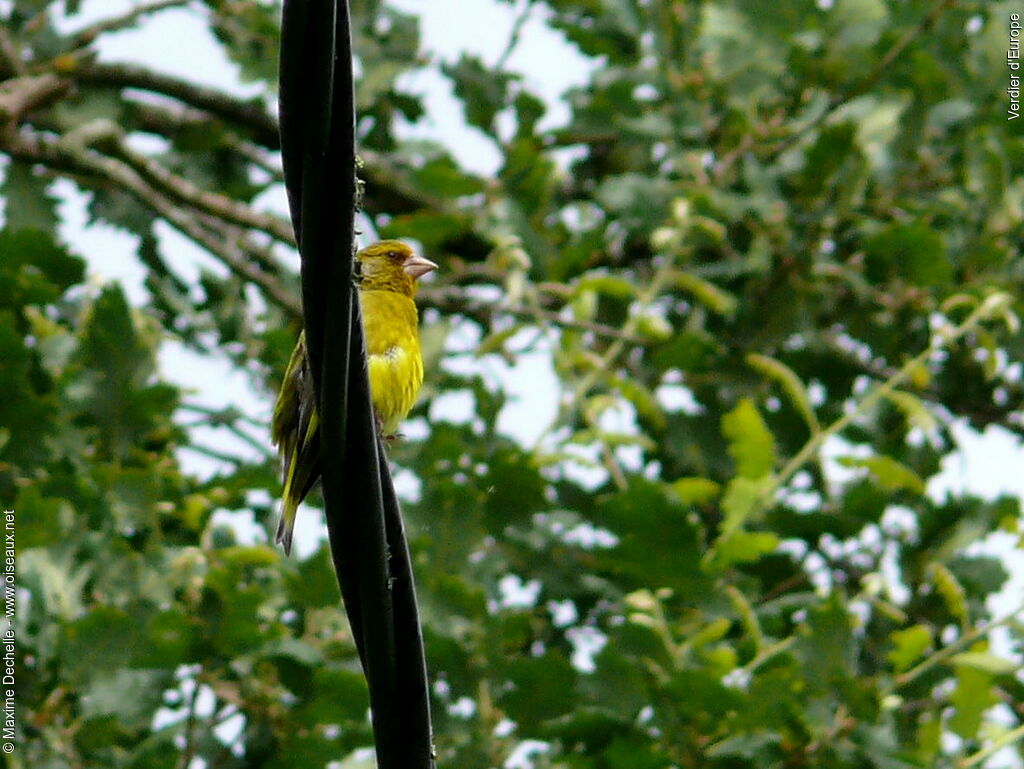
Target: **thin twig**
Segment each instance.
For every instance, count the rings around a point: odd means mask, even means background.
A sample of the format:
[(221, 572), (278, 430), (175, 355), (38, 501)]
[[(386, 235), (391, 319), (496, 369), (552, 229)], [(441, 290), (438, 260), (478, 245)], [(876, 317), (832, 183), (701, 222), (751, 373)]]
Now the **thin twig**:
[[(624, 491), (628, 488), (628, 482), (624, 472), (611, 446), (606, 441), (600, 440), (600, 451), (602, 458), (602, 463), (609, 474), (617, 489)], [(597, 426), (592, 422), (596, 434), (599, 432)]]
[(195, 403), (186, 402), (179, 405), (179, 409), (210, 417), (210, 423), (220, 425), (232, 422), (242, 422), (261, 430), (267, 430), (268, 423), (246, 414), (235, 407), (217, 408)]
[(622, 336), (615, 339), (599, 358), (591, 369), (579, 382), (557, 416), (538, 438), (535, 445), (538, 448), (559, 422), (578, 408), (579, 404), (594, 386), (609, 370), (625, 349), (628, 338), (634, 335), (643, 313), (661, 293), (667, 284), (673, 271), (674, 263), (673, 259), (667, 259), (656, 272), (648, 285), (637, 298), (638, 311), (628, 318), (621, 332)]
[(11, 37), (5, 25), (0, 25), (0, 77), (5, 78), (25, 73), (27, 68), (21, 57), (19, 47)]
[(271, 154), (261, 147), (246, 141), (240, 140), (231, 144), (231, 149), (239, 154), (251, 163), (267, 173), (275, 183), (284, 183), (284, 176), (279, 159), (275, 162), (272, 158)]
[(531, 14), (533, 7), (532, 0), (526, 0), (515, 20), (508, 40), (505, 48), (498, 58), (492, 70), (499, 73), (504, 70), (510, 57), (514, 52), (520, 40), (522, 31)]
[(193, 442), (181, 445), (180, 450), (190, 451), (217, 461), (238, 466), (249, 465), (252, 461), (208, 447)]
[(82, 48), (94, 42), (97, 37), (105, 33), (122, 30), (133, 26), (144, 16), (167, 9), (186, 5), (192, 0), (158, 0), (154, 2), (137, 6), (127, 11), (121, 15), (107, 18), (85, 27), (73, 35), (73, 48)]
[(236, 422), (243, 421), (263, 432), (267, 431), (268, 425), (262, 423), (257, 420), (247, 417), (238, 410), (231, 407), (219, 410), (187, 405), (183, 405), (182, 409), (203, 415), (208, 418), (182, 424), (184, 428), (197, 427), (212, 427), (225, 429), (249, 446), (267, 458), (271, 458), (273, 454), (267, 447), (266, 442), (255, 439), (241, 428)]
[(747, 675), (751, 675), (762, 665), (769, 660), (786, 651), (794, 645), (797, 640), (797, 636), (789, 636), (766, 646), (760, 652), (740, 669)]
[(285, 269), (270, 247), (266, 247), (255, 242), (248, 232), (242, 228), (203, 211), (195, 211), (196, 218), (205, 228), (214, 232), (227, 244), (245, 253), (255, 266), (265, 273), (278, 279), (286, 274), (291, 278), (295, 278), (294, 273), (286, 273)]
[(942, 14), (956, 4), (957, 0), (940, 0), (915, 26), (907, 30), (878, 60), (872, 70), (853, 86), (840, 94), (835, 94), (830, 98), (828, 107), (820, 115), (774, 145), (768, 150), (770, 155), (778, 155), (791, 147), (798, 141), (837, 113), (842, 107), (874, 86), (892, 64), (906, 49), (914, 41), (934, 25)]
[(957, 763), (958, 769), (968, 769), (979, 764), (996, 752), (1010, 746), (1019, 741), (1024, 740), (1024, 723), (993, 740), (989, 745), (970, 756)]
[[(260, 441), (254, 438), (243, 431), (237, 425), (231, 424), (218, 424), (216, 426), (228, 431), (246, 444), (260, 453), (264, 458), (270, 459), (276, 455), (268, 449), (265, 441)], [(187, 428), (202, 427), (210, 427), (211, 425), (207, 422), (199, 420), (192, 422), (185, 422), (181, 423), (181, 427)]]
[(1012, 623), (1024, 610), (1024, 604), (1022, 604), (1013, 611), (1001, 618), (964, 634), (954, 642), (932, 654), (925, 660), (905, 673), (897, 677), (894, 682), (895, 688), (901, 688), (912, 682), (929, 670), (948, 659), (977, 640), (987, 635), (992, 631), (998, 628)]
[(195, 754), (195, 726), (197, 711), (196, 712), (199, 690), (199, 682), (192, 678), (193, 688), (189, 701), (185, 729), (185, 744), (179, 760), (179, 764), (180, 769), (188, 769)]
[(872, 70), (857, 83), (839, 103), (846, 102), (855, 97), (870, 90), (885, 73), (891, 65), (906, 49), (913, 41), (931, 28), (938, 20), (941, 15), (957, 3), (957, 0), (939, 0), (929, 13), (925, 15), (917, 25), (907, 30), (901, 37), (876, 63)]
[(370, 200), (375, 193), (375, 187), (385, 190), (389, 201), (388, 212), (394, 214), (410, 213), (424, 208), (443, 213), (451, 213), (455, 211), (454, 206), (447, 200), (423, 193), (416, 185), (406, 179), (402, 168), (389, 159), (385, 153), (379, 153), (362, 147), (359, 151), (359, 158), (362, 162), (359, 176), (365, 179)]
[(175, 102), (167, 102), (155, 103), (132, 98), (132, 94), (123, 94), (126, 118), (122, 124), (134, 131), (137, 124), (137, 130), (156, 134), (172, 140), (185, 131), (209, 133), (212, 127), (220, 128), (224, 123), (213, 118), (203, 110)]
[(960, 324), (945, 334), (936, 334), (928, 346), (916, 356), (901, 367), (899, 371), (868, 394), (849, 412), (811, 437), (796, 455), (791, 458), (769, 486), (762, 493), (760, 502), (774, 498), (775, 494), (817, 453), (823, 443), (829, 438), (840, 433), (884, 398), (890, 395), (913, 376), (914, 372), (920, 369), (936, 351), (948, 347), (975, 330), (984, 321), (992, 318), (994, 309), (999, 303), (997, 296), (993, 296), (981, 304)]

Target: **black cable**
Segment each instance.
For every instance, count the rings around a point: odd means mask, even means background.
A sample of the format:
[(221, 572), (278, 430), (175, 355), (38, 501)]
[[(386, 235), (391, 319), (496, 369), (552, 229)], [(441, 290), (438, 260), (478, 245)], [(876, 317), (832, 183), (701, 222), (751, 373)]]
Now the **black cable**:
[(347, 0), (285, 0), (282, 21), (280, 103), (281, 144), (286, 188), (302, 260), (302, 294), (308, 357), (320, 411), (322, 484), (332, 560), (368, 685), (379, 769), (429, 769), (433, 767), (428, 684), (411, 565), (399, 508), (372, 409), (359, 307), (352, 278), (356, 196), (354, 96), (349, 12)]

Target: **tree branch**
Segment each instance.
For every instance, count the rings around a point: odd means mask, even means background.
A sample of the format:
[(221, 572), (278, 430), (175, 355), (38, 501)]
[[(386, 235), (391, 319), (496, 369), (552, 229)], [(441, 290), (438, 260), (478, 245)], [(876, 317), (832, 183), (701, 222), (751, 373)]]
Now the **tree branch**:
[(114, 145), (119, 156), (149, 181), (178, 200), (226, 221), (266, 233), (275, 239), (294, 248), (295, 242), (290, 222), (284, 218), (271, 213), (254, 211), (250, 206), (226, 196), (204, 190), (185, 178), (170, 171), (157, 161), (128, 147), (119, 129), (114, 135)]
[(21, 59), (19, 48), (13, 40), (4, 26), (0, 24), (0, 77), (5, 78), (24, 73), (26, 69), (25, 63)]
[(194, 82), (155, 72), (147, 68), (125, 63), (107, 64), (78, 59), (75, 66), (69, 67), (67, 74), (84, 83), (138, 89), (164, 95), (245, 128), (251, 137), (260, 144), (272, 149), (278, 149), (280, 145), (277, 122), (267, 111), (260, 98), (243, 100), (216, 89), (198, 85)]
[(67, 93), (71, 86), (70, 82), (51, 73), (36, 76), (25, 76), (0, 83), (0, 125), (13, 125), (18, 123), (24, 114), (43, 105), (51, 103)]
[[(178, 104), (173, 108), (167, 106), (140, 102), (126, 99), (126, 106), (138, 130), (166, 138), (173, 139), (187, 131), (209, 131), (211, 119), (209, 115), (200, 110)], [(267, 173), (276, 182), (283, 183), (284, 179), (279, 160), (275, 162), (273, 151), (234, 134), (230, 133), (225, 137), (224, 146)]]
[(531, 14), (534, 6), (531, 2), (526, 2), (518, 14), (515, 20), (507, 42), (505, 48), (499, 56), (493, 68), (494, 73), (504, 71), (509, 59), (514, 52), (520, 42), (522, 31)]
[(97, 37), (105, 33), (117, 31), (131, 27), (143, 17), (170, 8), (186, 6), (192, 0), (155, 0), (157, 1), (135, 7), (121, 15), (103, 19), (82, 29), (73, 35), (72, 39), (74, 48), (82, 48), (94, 42)]
[(33, 137), (17, 136), (8, 137), (0, 146), (13, 157), (99, 177), (133, 196), (228, 267), (234, 274), (257, 285), (267, 298), (297, 318), (301, 312), (297, 297), (282, 284), (276, 276), (265, 271), (242, 246), (240, 238), (232, 238), (223, 232), (214, 231), (191, 211), (176, 205), (151, 187), (137, 171), (122, 161), (95, 151), (88, 146), (91, 141), (108, 137), (105, 125), (90, 124), (58, 141), (49, 140), (37, 135)]

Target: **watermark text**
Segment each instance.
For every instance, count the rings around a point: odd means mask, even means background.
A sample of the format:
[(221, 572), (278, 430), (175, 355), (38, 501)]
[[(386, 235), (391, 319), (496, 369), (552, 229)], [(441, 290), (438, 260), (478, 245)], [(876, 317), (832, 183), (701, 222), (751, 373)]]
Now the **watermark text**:
[(1021, 76), (1020, 72), (1022, 27), (1021, 14), (1013, 12), (1009, 17), (1009, 43), (1007, 51), (1007, 64), (1009, 71), (1009, 84), (1006, 90), (1009, 96), (1009, 102), (1007, 112), (1009, 120), (1017, 119), (1021, 113), (1020, 99), (1021, 91)]
[(15, 711), (15, 624), (16, 590), (15, 572), (16, 568), (15, 545), (15, 514), (13, 510), (4, 510), (2, 518), (2, 532), (3, 538), (1, 583), (3, 595), (3, 617), (0, 621), (0, 688), (0, 751), (7, 754), (14, 753), (16, 720)]

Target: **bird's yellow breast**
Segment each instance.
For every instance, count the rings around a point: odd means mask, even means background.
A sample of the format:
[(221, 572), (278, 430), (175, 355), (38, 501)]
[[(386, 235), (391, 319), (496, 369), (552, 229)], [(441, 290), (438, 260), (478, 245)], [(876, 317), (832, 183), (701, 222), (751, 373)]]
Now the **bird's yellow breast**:
[(398, 425), (414, 405), (424, 376), (418, 336), (418, 315), (414, 301), (409, 297), (393, 291), (381, 290), (360, 290), (360, 298), (369, 368), (369, 377), (373, 405), (382, 423), (382, 432), (386, 435), (396, 432)]

